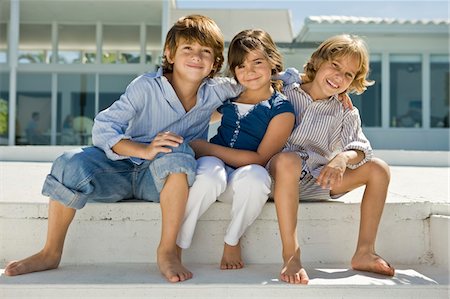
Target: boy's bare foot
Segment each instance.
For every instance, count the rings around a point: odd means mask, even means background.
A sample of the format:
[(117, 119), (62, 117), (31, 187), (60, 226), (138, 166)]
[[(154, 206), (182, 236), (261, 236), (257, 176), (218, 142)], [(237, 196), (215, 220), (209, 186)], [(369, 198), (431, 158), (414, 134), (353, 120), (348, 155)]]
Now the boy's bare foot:
[(351, 263), (352, 269), (357, 270), (371, 272), (389, 276), (395, 276), (395, 269), (387, 262), (382, 258), (375, 253), (355, 253), (352, 259)]
[(192, 272), (191, 272), (183, 266), (180, 260), (176, 251), (172, 252), (166, 252), (159, 249), (157, 255), (157, 260), (160, 272), (171, 282), (179, 282), (187, 280), (192, 278), (193, 276)]
[(220, 269), (224, 270), (229, 269), (240, 269), (244, 267), (244, 264), (241, 257), (241, 250), (240, 243), (239, 243), (235, 246), (227, 245), (229, 244), (224, 243), (224, 249), (222, 259), (220, 265)]
[(285, 282), (293, 284), (308, 284), (309, 282), (309, 278), (305, 270), (302, 266), (301, 262), (299, 258), (295, 256), (292, 256), (291, 258), (287, 260), (283, 266), (283, 267), (280, 274), (280, 279)]
[(34, 272), (49, 270), (54, 269), (58, 267), (60, 262), (61, 256), (60, 254), (54, 255), (48, 254), (43, 251), (41, 251), (36, 254), (24, 259), (17, 261), (13, 261), (7, 264), (4, 273), (8, 276), (14, 276)]

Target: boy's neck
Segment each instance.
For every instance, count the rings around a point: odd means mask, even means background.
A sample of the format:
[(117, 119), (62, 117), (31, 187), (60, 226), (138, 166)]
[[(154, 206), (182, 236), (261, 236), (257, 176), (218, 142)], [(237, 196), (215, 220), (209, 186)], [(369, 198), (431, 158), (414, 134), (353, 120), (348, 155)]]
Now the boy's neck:
[(311, 82), (305, 83), (301, 85), (302, 90), (306, 92), (311, 98), (314, 101), (321, 100), (325, 100), (330, 98), (332, 96), (325, 95), (318, 89), (317, 89), (313, 83), (315, 82), (313, 81)]
[(197, 98), (197, 93), (200, 86), (201, 82), (196, 83), (188, 81), (183, 80), (177, 76), (173, 73), (168, 73), (164, 75), (168, 80), (172, 86), (177, 96), (184, 108), (186, 112), (190, 111), (196, 104)]

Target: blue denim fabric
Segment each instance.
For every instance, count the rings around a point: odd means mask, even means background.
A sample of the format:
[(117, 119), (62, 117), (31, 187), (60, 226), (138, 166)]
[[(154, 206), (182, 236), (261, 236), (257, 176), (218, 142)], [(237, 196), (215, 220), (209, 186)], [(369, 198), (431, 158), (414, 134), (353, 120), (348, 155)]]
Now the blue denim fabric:
[(160, 154), (152, 161), (146, 161), (138, 166), (129, 159), (119, 160), (114, 161), (107, 158), (106, 154), (100, 149), (96, 147), (86, 147), (66, 152), (54, 161), (51, 172), (46, 179), (42, 190), (42, 194), (56, 200), (69, 207), (77, 209), (83, 208), (88, 200), (103, 202), (116, 202), (129, 199), (138, 199), (155, 202), (159, 202), (159, 194), (163, 187), (167, 176), (171, 173), (183, 172), (187, 174), (189, 185), (191, 186), (195, 177), (196, 163), (192, 149), (184, 144), (174, 149), (172, 153)]
[(159, 153), (152, 162), (149, 167), (157, 190), (160, 193), (164, 185), (166, 179), (169, 174), (176, 173), (186, 173), (189, 187), (193, 184), (195, 179), (197, 162), (196, 163), (195, 154), (193, 150), (190, 146), (184, 143), (176, 147), (172, 147), (172, 152), (164, 154), (165, 153)]

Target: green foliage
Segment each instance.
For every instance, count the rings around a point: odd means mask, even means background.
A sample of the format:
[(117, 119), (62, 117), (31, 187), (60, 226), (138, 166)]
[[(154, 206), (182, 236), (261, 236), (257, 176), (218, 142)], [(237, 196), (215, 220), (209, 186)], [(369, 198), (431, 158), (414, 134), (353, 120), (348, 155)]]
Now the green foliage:
[(8, 102), (5, 100), (1, 98), (0, 99), (0, 135), (6, 135), (8, 127)]

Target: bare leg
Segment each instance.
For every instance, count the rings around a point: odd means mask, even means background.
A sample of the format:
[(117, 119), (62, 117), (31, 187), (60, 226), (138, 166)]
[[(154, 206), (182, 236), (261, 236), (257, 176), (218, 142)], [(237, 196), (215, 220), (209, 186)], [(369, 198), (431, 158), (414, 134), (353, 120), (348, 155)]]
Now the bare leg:
[(224, 243), (224, 249), (220, 267), (222, 270), (231, 269), (240, 269), (244, 267), (244, 263), (241, 256), (241, 250), (240, 241), (237, 245), (233, 246), (226, 243)]
[(158, 247), (157, 254), (158, 265), (161, 272), (170, 282), (179, 282), (192, 278), (192, 273), (183, 266), (181, 262), (181, 250), (176, 244), (177, 237), (183, 218), (188, 195), (188, 187), (186, 175), (182, 173), (170, 174), (166, 181), (165, 185), (160, 195), (160, 203), (162, 214), (162, 227), (160, 243)]
[(374, 159), (354, 170), (346, 170), (341, 186), (331, 192), (337, 194), (352, 190), (362, 185), (366, 185), (361, 205), (361, 215), (358, 241), (356, 250), (351, 262), (352, 268), (358, 270), (372, 272), (390, 276), (395, 275), (395, 269), (391, 265), (375, 253), (375, 242), (378, 228), (382, 214), (387, 194), (387, 191), (390, 179), (390, 174), (388, 165), (383, 161), (379, 159)]
[(58, 267), (61, 259), (64, 243), (68, 228), (74, 217), (76, 210), (65, 206), (57, 201), (50, 199), (48, 211), (48, 226), (47, 239), (43, 249), (36, 254), (22, 260), (9, 262), (5, 269), (5, 275), (12, 276), (34, 272), (53, 269)]
[(298, 284), (308, 284), (309, 278), (301, 263), (300, 256), (300, 248), (298, 243), (297, 230), (297, 217), (299, 202), (299, 195), (298, 184), (302, 167), (300, 158), (295, 153), (283, 153), (277, 155), (271, 163), (271, 173), (275, 180), (275, 184), (274, 197), (278, 220), (283, 250), (282, 254), (284, 263), (280, 275), (281, 280), (289, 283)]

